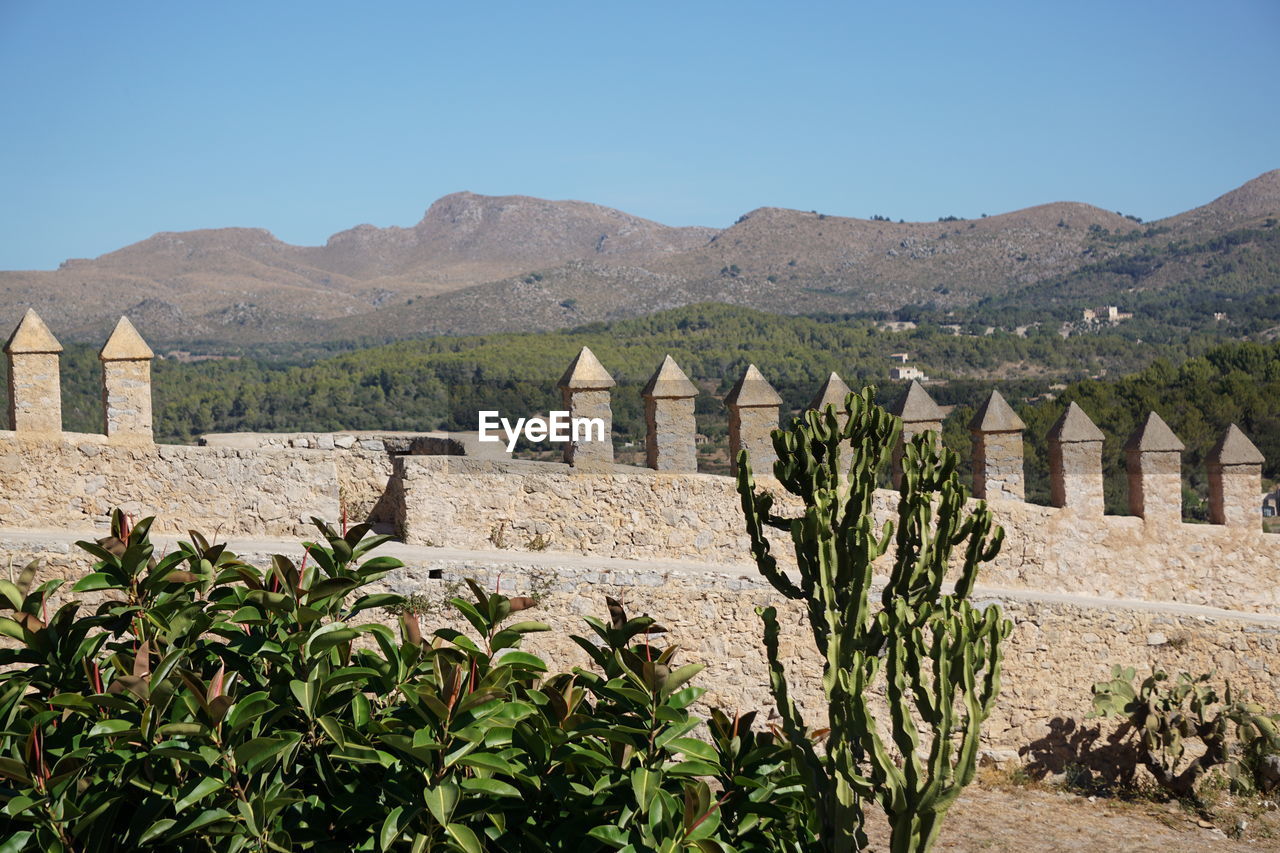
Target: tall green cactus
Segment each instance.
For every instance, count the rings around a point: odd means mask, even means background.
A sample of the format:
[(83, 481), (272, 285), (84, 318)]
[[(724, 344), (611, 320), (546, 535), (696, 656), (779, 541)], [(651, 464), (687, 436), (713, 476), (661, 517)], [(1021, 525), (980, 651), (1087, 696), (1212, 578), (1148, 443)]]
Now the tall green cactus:
[[(896, 519), (877, 527), (873, 513), (877, 482), (900, 435), (901, 422), (875, 403), (875, 389), (869, 387), (846, 398), (844, 410), (809, 411), (772, 436), (778, 459), (773, 471), (781, 486), (803, 502), (804, 514), (791, 518), (773, 514), (774, 496), (757, 488), (747, 451), (740, 453), (738, 484), (753, 556), (762, 574), (784, 596), (804, 603), (817, 651), (824, 657), (823, 690), (827, 701), (829, 734), (823, 752), (810, 741), (805, 721), (789, 695), (786, 673), (778, 652), (779, 623), (775, 607), (760, 608), (773, 692), (785, 733), (799, 756), (824, 852), (864, 849), (863, 802), (874, 797), (890, 820), (893, 851), (928, 851), (950, 806), (975, 773), (980, 729), (998, 694), (1001, 668), (1000, 644), (1012, 628), (996, 604), (979, 611), (969, 601), (979, 564), (995, 558), (1004, 536), (983, 502), (966, 514), (966, 492), (956, 472), (957, 456), (941, 447), (932, 432), (914, 437), (905, 447)], [(795, 577), (780, 569), (765, 531), (770, 527), (790, 532), (798, 567)], [(878, 612), (872, 612), (873, 567), (893, 543), (894, 549)], [(943, 587), (955, 546), (965, 546), (952, 593)], [(889, 713), (885, 723), (873, 711), (873, 691), (883, 690)]]

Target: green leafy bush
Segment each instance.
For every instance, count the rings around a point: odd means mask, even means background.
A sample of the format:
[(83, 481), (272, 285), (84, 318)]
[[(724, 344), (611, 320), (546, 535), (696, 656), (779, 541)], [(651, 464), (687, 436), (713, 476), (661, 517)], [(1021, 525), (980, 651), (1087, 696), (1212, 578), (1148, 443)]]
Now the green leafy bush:
[[(709, 741), (693, 737), (701, 721), (688, 710), (704, 691), (688, 684), (702, 666), (676, 663), (677, 647), (658, 648), (649, 638), (662, 630), (648, 617), (631, 618), (613, 601), (608, 622), (587, 618), (593, 637), (574, 637), (596, 666), (549, 677), (543, 660), (520, 649), (522, 638), (548, 626), (509, 618), (534, 602), (487, 593), (469, 581), (470, 596), (451, 601), (470, 632), (438, 628), (428, 636), (401, 597), (367, 589), (400, 562), (368, 553), (385, 539), (361, 525), (343, 534), (316, 520), (323, 539), (308, 544), (302, 566), (278, 556), (264, 572), (193, 532), (172, 554), (156, 558), (145, 519), (130, 530), (117, 512), (111, 538), (81, 544), (98, 562), (71, 590), (105, 599), (89, 614), (76, 600), (45, 613), (60, 579), (33, 587), (34, 564), (13, 583), (0, 580), (0, 632), (17, 642), (0, 651), (0, 851), (217, 850), (417, 851), (626, 850), (762, 851), (812, 849), (788, 752), (771, 733), (751, 730), (751, 719), (713, 714)], [(369, 616), (400, 607), (399, 634)]]

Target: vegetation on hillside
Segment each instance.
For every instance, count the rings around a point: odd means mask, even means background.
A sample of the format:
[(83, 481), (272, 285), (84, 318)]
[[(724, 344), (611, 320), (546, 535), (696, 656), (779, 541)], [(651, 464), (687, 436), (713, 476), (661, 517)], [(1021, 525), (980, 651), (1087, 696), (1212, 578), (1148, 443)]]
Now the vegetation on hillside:
[[(714, 440), (724, 435), (727, 421), (719, 401), (750, 363), (756, 363), (793, 409), (806, 405), (830, 371), (837, 371), (852, 386), (888, 383), (889, 353), (905, 352), (932, 377), (973, 382), (1000, 376), (1015, 398), (1039, 395), (1049, 383), (1139, 369), (1158, 356), (1178, 361), (1209, 342), (1176, 342), (1160, 346), (1140, 346), (1110, 334), (1065, 339), (1048, 332), (978, 336), (953, 335), (930, 325), (906, 332), (885, 332), (869, 321), (772, 315), (748, 309), (711, 304), (665, 311), (645, 318), (590, 325), (566, 332), (431, 338), (363, 349), (302, 364), (250, 357), (189, 363), (158, 359), (154, 371), (156, 430), (162, 440), (187, 441), (204, 432), (360, 429), (476, 429), (476, 410), (490, 407), (525, 416), (560, 405), (555, 383), (580, 347), (589, 345), (621, 385), (613, 399), (619, 442), (643, 439), (641, 387), (669, 352), (704, 392), (698, 401), (702, 432)], [(68, 431), (100, 430), (100, 369), (93, 349), (72, 344), (63, 356), (64, 420)]]
[(910, 306), (898, 314), (904, 319), (1008, 328), (1034, 323), (1079, 322), (1082, 310), (1110, 303), (1135, 316), (1106, 331), (1136, 341), (1167, 344), (1187, 335), (1229, 335), (1240, 337), (1263, 334), (1280, 327), (1280, 222), (1268, 218), (1260, 227), (1236, 229), (1195, 242), (1185, 239), (1169, 239), (1170, 228), (1153, 227), (1124, 234), (1096, 233), (1089, 253), (1099, 255), (1121, 249), (1123, 253), (1089, 263), (1073, 271), (1012, 292), (988, 297), (967, 308), (945, 311), (927, 305)]

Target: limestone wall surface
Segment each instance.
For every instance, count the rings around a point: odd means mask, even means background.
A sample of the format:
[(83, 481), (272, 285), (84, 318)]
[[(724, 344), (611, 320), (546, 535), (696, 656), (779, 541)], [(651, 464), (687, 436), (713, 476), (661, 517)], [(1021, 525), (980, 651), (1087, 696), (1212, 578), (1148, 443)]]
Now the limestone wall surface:
[(332, 455), (317, 451), (270, 451), (132, 443), (117, 444), (100, 435), (63, 434), (37, 439), (0, 431), (0, 527), (83, 528), (102, 525), (116, 506), (138, 517), (157, 515), (156, 530), (185, 531), (191, 527), (212, 535), (241, 535), (292, 536), (310, 529), (310, 515), (334, 520), (340, 517), (338, 475)]
[(342, 515), (351, 523), (367, 521), (390, 526), (395, 524), (394, 513), (387, 497), (393, 470), (392, 458), (383, 452), (354, 449), (348, 452), (332, 454), (338, 480), (339, 501)]
[[(397, 459), (395, 507), (399, 527), (409, 543), (473, 549), (506, 549), (525, 550), (536, 541), (554, 550), (609, 557), (691, 560), (715, 563), (739, 563), (749, 555), (735, 482), (729, 477), (698, 474), (671, 474), (621, 466), (585, 473), (563, 465), (534, 462), (493, 462), (454, 457), (404, 457)], [(1191, 603), (1255, 612), (1280, 612), (1280, 535), (1215, 525), (1174, 523), (1040, 506), (1010, 499), (990, 502), (996, 520), (1007, 530), (1002, 554), (982, 572), (987, 582), (1006, 587), (1115, 598)], [(876, 501), (881, 521), (891, 517), (897, 494), (882, 490)], [(794, 565), (786, 535), (775, 538), (775, 552), (785, 565)]]
[(733, 479), (705, 474), (678, 474), (621, 466), (583, 470), (563, 464), (526, 461), (496, 462), (454, 457), (413, 456), (396, 458), (396, 509), (400, 530), (407, 543), (473, 549), (498, 548), (497, 540), (519, 550), (538, 537), (553, 550), (613, 557), (692, 559), (718, 563), (741, 561), (748, 551)]
[(501, 444), (479, 442), (475, 433), (359, 430), (330, 432), (254, 433), (212, 433), (199, 436), (199, 446), (246, 450), (262, 450), (311, 449), (330, 452), (336, 469), (341, 511), (351, 523), (368, 521), (391, 527), (396, 521), (388, 496), (394, 469), (392, 457), (405, 454), (479, 457), (495, 459), (510, 459), (510, 455)]
[[(700, 706), (769, 713), (772, 707), (756, 606), (777, 605), (783, 630), (780, 648), (795, 698), (816, 726), (821, 720), (820, 665), (799, 606), (780, 597), (747, 565), (679, 564), (603, 559), (553, 553), (515, 554), (464, 552), (389, 545), (382, 552), (402, 558), (407, 565), (381, 581), (380, 588), (417, 597), (424, 627), (471, 630), (447, 605), (448, 598), (470, 596), (462, 580), (473, 577), (485, 588), (510, 595), (533, 594), (539, 599), (536, 608), (520, 615), (549, 623), (554, 631), (529, 635), (525, 648), (546, 658), (553, 672), (590, 664), (569, 634), (590, 635), (582, 616), (606, 617), (605, 595), (621, 600), (630, 615), (651, 615), (669, 630), (653, 642), (680, 645), (679, 662), (703, 662), (707, 667), (694, 683), (709, 689)], [(1247, 614), (1197, 606), (1124, 601), (999, 588), (981, 585), (974, 597), (977, 604), (999, 603), (1015, 628), (1005, 645), (1002, 689), (995, 711), (984, 727), (984, 749), (994, 760), (1061, 763), (1074, 758), (1089, 727), (1090, 685), (1109, 676), (1112, 665), (1197, 674), (1210, 671), (1270, 707), (1280, 707), (1280, 615)], [(64, 536), (0, 534), (0, 562), (19, 568), (36, 555), (45, 560), (37, 581), (53, 577), (78, 578), (93, 562)], [(233, 536), (229, 545), (243, 558), (263, 566), (273, 551), (299, 556), (297, 541), (237, 542)]]
[(999, 499), (1022, 500), (1024, 496), (1023, 473), (1023, 449), (1021, 432), (991, 432), (980, 435), (980, 439), (973, 443), (973, 469), (983, 475), (975, 479), (974, 496), (990, 500)]
[(441, 439), (447, 437), (447, 433), (427, 432), (345, 430), (333, 432), (227, 433), (211, 433), (200, 436), (198, 442), (201, 446), (226, 447), (241, 449), (281, 449), (290, 448), (332, 450), (354, 452), (360, 451), (398, 453), (410, 453), (416, 442), (426, 439)]
[(1150, 522), (1133, 516), (1103, 516), (1012, 501), (990, 502), (995, 519), (1006, 529), (1006, 541), (998, 558), (981, 571), (986, 582), (1003, 586), (1115, 598), (1188, 603), (1244, 611), (1280, 613), (1280, 535), (1218, 525)]
[(11, 426), (23, 431), (57, 433), (62, 427), (61, 399), (59, 389), (59, 362), (56, 353), (19, 353), (10, 355), (11, 367), (7, 375), (8, 393), (8, 421)]
[[(1090, 726), (1091, 684), (1109, 677), (1113, 665), (1132, 666), (1145, 675), (1154, 668), (1196, 674), (1210, 671), (1272, 708), (1280, 707), (1280, 617), (1242, 614), (1192, 606), (1166, 606), (981, 587), (974, 599), (980, 604), (999, 603), (1016, 627), (1004, 646), (1004, 671), (999, 704), (983, 730), (985, 747), (1001, 759), (1046, 760), (1049, 756), (1064, 757), (1071, 749), (1070, 734)], [(581, 649), (568, 640), (568, 633), (590, 634), (582, 615), (606, 618), (605, 595), (622, 600), (629, 615), (651, 615), (669, 630), (654, 643), (680, 645), (680, 662), (702, 662), (708, 666), (696, 683), (710, 689), (701, 704), (745, 711), (760, 709), (766, 719), (772, 704), (756, 606), (778, 606), (783, 632), (779, 649), (797, 700), (815, 726), (821, 721), (821, 667), (799, 605), (781, 598), (748, 567), (734, 573), (662, 571), (643, 568), (574, 568), (513, 558), (509, 561), (441, 560), (407, 567), (388, 579), (392, 591), (431, 595), (441, 606), (422, 622), (429, 627), (449, 615), (442, 602), (450, 597), (470, 595), (460, 582), (468, 576), (512, 596), (541, 591), (539, 608), (521, 615), (550, 623), (555, 631), (530, 636), (525, 648), (547, 658), (553, 671), (590, 664)], [(428, 578), (431, 569), (441, 570), (442, 579)]]

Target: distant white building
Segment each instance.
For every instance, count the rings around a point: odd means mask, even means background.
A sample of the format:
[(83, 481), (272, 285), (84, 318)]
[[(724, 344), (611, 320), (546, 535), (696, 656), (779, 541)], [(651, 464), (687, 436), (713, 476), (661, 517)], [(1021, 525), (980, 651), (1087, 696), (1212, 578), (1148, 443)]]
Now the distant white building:
[(901, 363), (905, 363), (909, 361), (909, 353), (902, 352), (904, 353), (894, 353), (889, 355), (889, 360)]
[(928, 377), (919, 368), (912, 366), (907, 367), (897, 367), (891, 368), (890, 373), (891, 379), (898, 380), (908, 380), (927, 381)]

